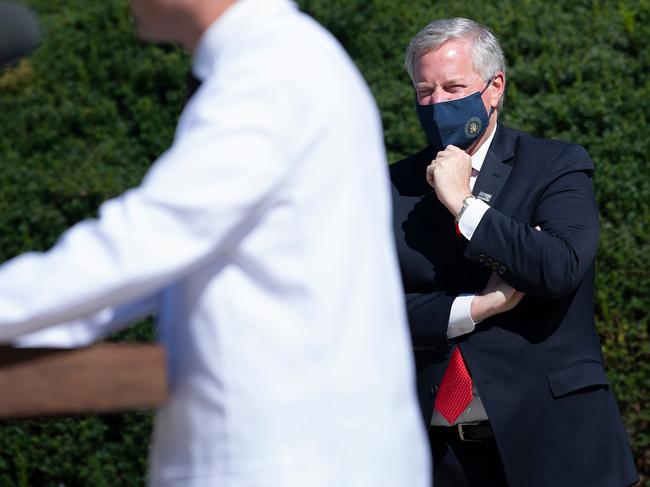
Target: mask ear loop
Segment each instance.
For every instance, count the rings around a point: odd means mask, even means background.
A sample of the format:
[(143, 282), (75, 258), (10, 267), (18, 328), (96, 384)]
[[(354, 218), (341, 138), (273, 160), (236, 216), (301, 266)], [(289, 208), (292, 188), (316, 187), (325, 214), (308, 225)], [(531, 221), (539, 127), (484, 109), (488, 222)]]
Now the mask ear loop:
[[(485, 91), (486, 91), (490, 84), (494, 79), (494, 77), (492, 77), (487, 81), (486, 85), (480, 93), (481, 96)], [(490, 118), (493, 113), (495, 109), (495, 107), (491, 107), (490, 111), (488, 114), (488, 119)]]
[(481, 96), (486, 90), (489, 86), (490, 84), (494, 79), (494, 77), (491, 77), (491, 78), (487, 80), (486, 84), (482, 91), (480, 92)]

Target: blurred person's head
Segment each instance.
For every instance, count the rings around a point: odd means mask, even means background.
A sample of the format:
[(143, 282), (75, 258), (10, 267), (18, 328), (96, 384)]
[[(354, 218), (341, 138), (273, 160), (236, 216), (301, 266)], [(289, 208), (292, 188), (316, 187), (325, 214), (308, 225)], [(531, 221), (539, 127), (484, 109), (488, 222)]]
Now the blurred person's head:
[(14, 64), (37, 48), (41, 40), (41, 35), (38, 20), (35, 13), (29, 8), (23, 5), (12, 2), (0, 1), (0, 70)]
[(203, 32), (229, 7), (238, 0), (131, 0), (131, 9), (136, 21), (138, 35), (141, 39), (154, 42), (164, 42), (177, 43), (190, 50), (194, 49)]

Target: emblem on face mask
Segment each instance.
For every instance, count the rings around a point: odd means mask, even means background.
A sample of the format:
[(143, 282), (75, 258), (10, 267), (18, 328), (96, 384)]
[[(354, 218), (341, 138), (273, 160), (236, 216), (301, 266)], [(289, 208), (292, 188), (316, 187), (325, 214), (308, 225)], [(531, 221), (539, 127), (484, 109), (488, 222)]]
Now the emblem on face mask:
[(467, 122), (464, 129), (465, 135), (469, 138), (473, 138), (477, 136), (481, 131), (482, 125), (481, 120), (477, 117), (471, 117)]

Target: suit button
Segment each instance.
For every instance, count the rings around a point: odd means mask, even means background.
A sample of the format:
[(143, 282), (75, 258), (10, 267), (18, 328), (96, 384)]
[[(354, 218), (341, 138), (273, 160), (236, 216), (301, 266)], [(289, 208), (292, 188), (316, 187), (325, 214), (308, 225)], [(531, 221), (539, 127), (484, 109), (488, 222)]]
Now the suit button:
[(494, 262), (492, 265), (492, 269), (495, 271), (499, 271), (497, 270), (501, 267), (499, 263), (497, 262)]
[(485, 261), (486, 266), (488, 266), (488, 267), (492, 265), (494, 261), (493, 260), (491, 257), (488, 257)]
[(486, 259), (486, 255), (484, 254), (480, 254), (478, 259), (480, 263), (484, 263)]
[(503, 275), (506, 271), (506, 270), (505, 266), (501, 265), (503, 266), (500, 266), (497, 272), (499, 273), (497, 274)]
[(438, 388), (438, 385), (435, 385), (429, 389), (429, 394), (430, 398), (433, 398), (437, 392)]

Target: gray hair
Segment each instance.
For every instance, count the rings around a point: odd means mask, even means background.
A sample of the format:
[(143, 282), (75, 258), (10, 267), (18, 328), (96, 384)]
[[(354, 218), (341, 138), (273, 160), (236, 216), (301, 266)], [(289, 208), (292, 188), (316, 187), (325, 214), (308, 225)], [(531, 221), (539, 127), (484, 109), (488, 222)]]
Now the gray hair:
[[(481, 76), (486, 82), (493, 78), (499, 71), (506, 73), (506, 65), (504, 53), (497, 39), (491, 30), (471, 20), (463, 18), (453, 18), (436, 20), (430, 23), (411, 40), (405, 54), (405, 68), (413, 81), (417, 61), (423, 55), (433, 51), (446, 42), (453, 40), (472, 40), (472, 61), (475, 72)], [(502, 109), (503, 97), (501, 98), (498, 109)]]

